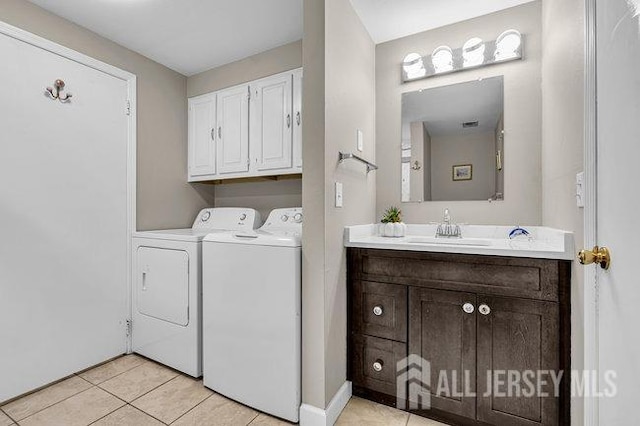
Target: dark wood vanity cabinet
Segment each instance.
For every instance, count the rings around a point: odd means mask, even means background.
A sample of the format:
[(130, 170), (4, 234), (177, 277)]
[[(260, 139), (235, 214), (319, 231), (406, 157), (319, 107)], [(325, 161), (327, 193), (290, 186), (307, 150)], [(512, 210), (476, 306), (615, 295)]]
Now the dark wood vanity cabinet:
[[(570, 326), (570, 265), (569, 261), (348, 248), (348, 312), (349, 316), (348, 373), (355, 395), (400, 408), (453, 425), (569, 426)], [(527, 383), (536, 383), (538, 371), (547, 382), (540, 388), (550, 396), (526, 395), (533, 389)], [(421, 409), (422, 394), (411, 390), (416, 378), (421, 379), (423, 392), (428, 392), (430, 409)], [(556, 393), (550, 373), (567, 372)], [(522, 386), (509, 388), (509, 380)]]

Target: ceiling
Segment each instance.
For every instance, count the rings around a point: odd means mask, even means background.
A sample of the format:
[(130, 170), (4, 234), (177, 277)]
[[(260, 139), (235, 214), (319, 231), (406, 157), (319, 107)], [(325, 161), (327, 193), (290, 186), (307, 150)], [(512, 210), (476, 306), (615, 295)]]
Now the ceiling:
[[(498, 120), (504, 109), (503, 76), (473, 81), (403, 94), (402, 101), (402, 120), (404, 124), (419, 121), (425, 122), (428, 131), (431, 136), (439, 136), (460, 133), (470, 133), (495, 131)], [(479, 121), (477, 128), (462, 129), (462, 122)]]
[(351, 0), (351, 3), (376, 44), (477, 17), (533, 1), (532, 0), (397, 0)]
[(28, 0), (54, 13), (156, 61), (180, 73), (189, 76), (228, 63), (301, 39), (303, 34), (302, 0), (90, 0)]

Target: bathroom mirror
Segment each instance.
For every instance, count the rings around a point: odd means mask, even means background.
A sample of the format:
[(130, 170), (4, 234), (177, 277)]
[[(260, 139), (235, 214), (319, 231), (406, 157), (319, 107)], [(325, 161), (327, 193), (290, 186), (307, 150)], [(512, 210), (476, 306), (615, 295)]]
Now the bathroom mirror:
[(492, 200), (504, 200), (504, 84), (502, 75), (448, 86), (433, 88), (402, 94), (402, 132), (401, 139), (402, 183), (402, 202)]

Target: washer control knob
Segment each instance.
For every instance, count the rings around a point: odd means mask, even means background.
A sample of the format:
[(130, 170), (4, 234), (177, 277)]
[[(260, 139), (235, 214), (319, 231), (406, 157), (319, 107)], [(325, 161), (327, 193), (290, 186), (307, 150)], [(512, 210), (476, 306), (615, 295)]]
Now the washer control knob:
[(240, 215), (240, 220), (243, 221), (247, 218), (247, 215), (244, 213)]
[(202, 214), (201, 219), (202, 222), (205, 222), (209, 220), (211, 216), (211, 212), (210, 211), (206, 211), (206, 212)]
[(287, 221), (289, 217), (285, 214), (284, 213), (281, 217), (281, 221), (285, 222)]
[(302, 213), (296, 213), (294, 216), (294, 221), (297, 223), (301, 223), (303, 219), (303, 217)]

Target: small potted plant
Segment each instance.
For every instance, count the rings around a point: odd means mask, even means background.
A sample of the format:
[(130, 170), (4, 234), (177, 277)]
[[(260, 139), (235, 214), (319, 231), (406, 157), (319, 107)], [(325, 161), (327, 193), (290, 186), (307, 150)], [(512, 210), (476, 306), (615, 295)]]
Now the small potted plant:
[(382, 236), (387, 237), (404, 237), (406, 233), (406, 225), (402, 222), (401, 215), (401, 210), (394, 206), (387, 208), (384, 214), (381, 221), (383, 225), (381, 227), (381, 232)]

